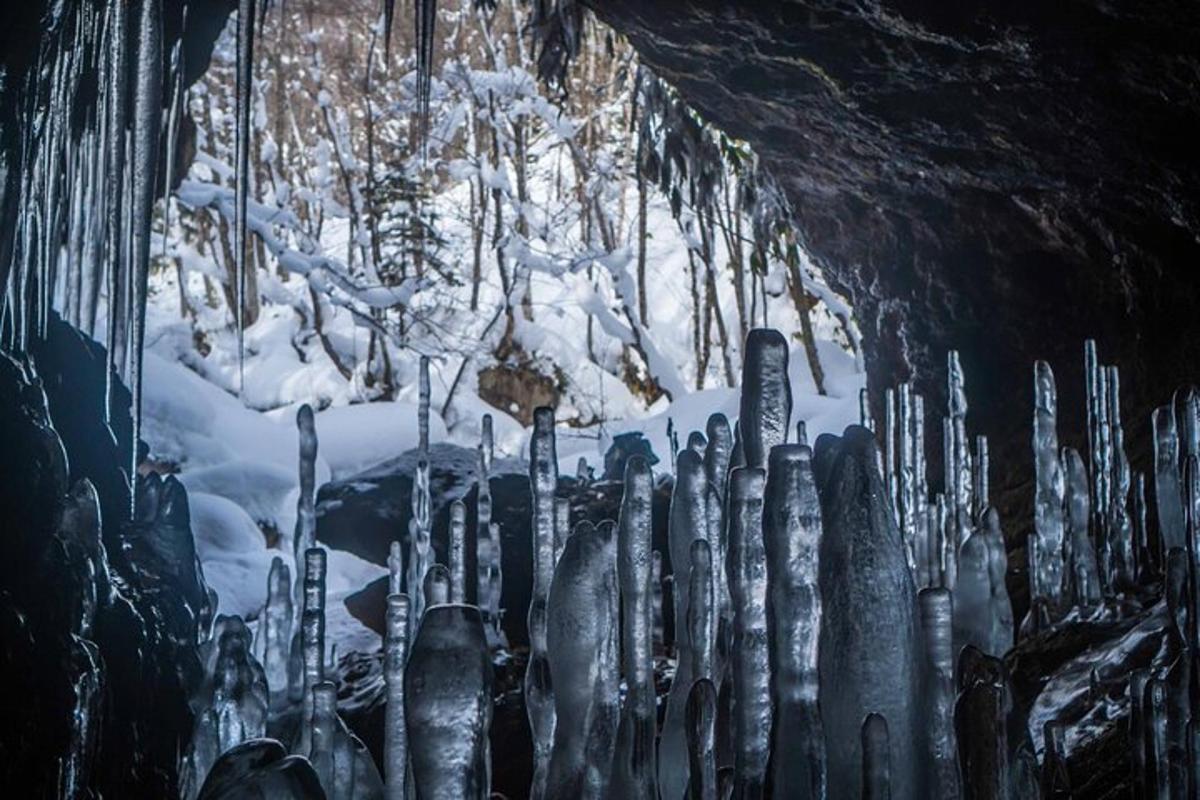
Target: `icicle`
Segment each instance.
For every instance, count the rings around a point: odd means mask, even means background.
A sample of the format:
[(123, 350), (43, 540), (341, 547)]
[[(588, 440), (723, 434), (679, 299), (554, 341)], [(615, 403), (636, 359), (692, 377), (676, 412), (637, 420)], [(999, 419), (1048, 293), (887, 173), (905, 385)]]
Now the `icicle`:
[(668, 527), (669, 556), (672, 567), (676, 669), (669, 693), (658, 753), (659, 791), (664, 796), (675, 797), (684, 795), (687, 785), (687, 759), (684, 715), (687, 697), (692, 682), (690, 641), (687, 626), (687, 616), (691, 542), (707, 535), (706, 498), (707, 483), (701, 459), (694, 451), (684, 449), (679, 451), (676, 463), (676, 477), (671, 499)]
[(479, 609), (461, 604), (431, 607), (422, 620), (412, 646), (404, 676), (404, 708), (413, 779), (417, 798), (462, 798), (466, 800), (485, 800), (489, 797), (491, 772), (489, 734), (493, 710), (493, 670)]
[(821, 514), (809, 449), (806, 445), (780, 445), (771, 449), (764, 501), (763, 534), (768, 585), (767, 612), (771, 697), (775, 705), (770, 782), (771, 797), (826, 797), (825, 768), (825, 744), (818, 700), (818, 644), (822, 605), (818, 585), (819, 551), (822, 532)]
[(107, 156), (105, 245), (104, 249), (107, 272), (106, 373), (106, 399), (105, 420), (111, 425), (114, 418), (112, 404), (114, 396), (113, 379), (124, 372), (124, 342), (122, 333), (127, 327), (123, 302), (124, 288), (128, 280), (128, 272), (123, 255), (123, 235), (125, 230), (126, 200), (124, 193), (126, 170), (125, 143), (129, 112), (129, 88), (127, 55), (129, 3), (124, 0), (109, 0), (106, 14), (108, 21), (107, 27), (108, 51), (105, 94), (106, 102), (106, 130), (109, 138), (105, 148)]
[(689, 800), (717, 800), (717, 770), (715, 746), (716, 742), (715, 727), (717, 712), (717, 693), (712, 682), (704, 677), (692, 684), (686, 707), (686, 722), (689, 759), (689, 780), (687, 796)]
[(165, 171), (164, 188), (162, 246), (162, 255), (164, 262), (167, 256), (170, 227), (170, 198), (175, 178), (174, 169), (177, 147), (179, 127), (184, 91), (184, 57), (183, 38), (187, 30), (187, 19), (189, 6), (185, 5), (182, 10), (181, 37), (173, 46), (170, 61), (171, 91), (167, 115), (166, 151), (164, 161)]
[(1065, 468), (1065, 499), (1064, 504), (1067, 535), (1065, 542), (1069, 554), (1068, 565), (1070, 571), (1066, 577), (1073, 588), (1073, 603), (1080, 607), (1093, 607), (1100, 602), (1100, 589), (1101, 585), (1096, 555), (1088, 532), (1090, 518), (1088, 477), (1082, 458), (1078, 452), (1071, 448), (1064, 448), (1061, 461)]
[(890, 738), (887, 721), (882, 715), (873, 712), (866, 716), (861, 726), (862, 767), (861, 794), (862, 800), (891, 800)]
[(606, 797), (619, 718), (618, 684), (619, 676), (617, 634), (616, 536), (611, 521), (594, 527), (582, 523), (567, 541), (550, 589), (547, 643), (556, 714), (554, 740), (547, 781), (546, 797), (555, 800)]
[(262, 631), (264, 642), (264, 672), (273, 697), (286, 697), (289, 689), (288, 663), (293, 621), (292, 587), (289, 567), (277, 555), (272, 561), (268, 577), (267, 601), (262, 616)]
[(1064, 530), (1063, 513), (1064, 485), (1062, 468), (1059, 461), (1056, 425), (1056, 391), (1053, 373), (1047, 363), (1038, 360), (1035, 365), (1035, 404), (1033, 446), (1035, 457), (1036, 479), (1034, 524), (1035, 531), (1028, 546), (1036, 559), (1036, 594), (1031, 590), (1031, 597), (1044, 599), (1056, 617), (1060, 612), (1063, 582), (1063, 566), (1062, 561)]
[(417, 57), (416, 71), (417, 77), (417, 101), (418, 141), (420, 145), (423, 160), (427, 151), (426, 137), (429, 125), (431, 88), (433, 64), (434, 32), (436, 17), (437, 0), (417, 0), (414, 4), (416, 19), (416, 35)]
[(465, 603), (465, 555), (466, 511), (465, 504), (460, 500), (454, 500), (450, 507), (450, 519), (448, 537), (449, 541), (448, 554), (450, 577), (450, 602), (457, 604)]
[(1155, 465), (1155, 493), (1162, 550), (1163, 555), (1172, 548), (1185, 546), (1185, 524), (1179, 470), (1179, 442), (1173, 409), (1169, 406), (1163, 406), (1155, 410), (1152, 419)]
[[(293, 547), (294, 563), (300, 564), (306, 551), (315, 546), (315, 501), (316, 461), (318, 450), (318, 439), (315, 428), (315, 420), (312, 408), (307, 404), (303, 404), (297, 412), (296, 419), (299, 448), (299, 492), (297, 500), (296, 521), (293, 536)], [(297, 585), (296, 604), (301, 600), (300, 590), (304, 579), (303, 575), (297, 574)]]
[(747, 335), (742, 381), (739, 428), (742, 435), (746, 466), (765, 467), (770, 447), (786, 442), (791, 418), (792, 400), (788, 374), (788, 345), (782, 334), (772, 329), (754, 329)]
[[(645, 459), (636, 455), (627, 460), (624, 478), (624, 490), (618, 523), (618, 553), (617, 564), (623, 623), (621, 628), (624, 677), (628, 687), (618, 728), (612, 778), (612, 792), (614, 796), (636, 800), (657, 800), (655, 735), (656, 731), (656, 697), (654, 679), (653, 639), (654, 631), (653, 591), (657, 553), (651, 553), (653, 473)], [(710, 452), (716, 445), (714, 439), (710, 439)]]
[(544, 796), (555, 729), (554, 694), (550, 679), (547, 652), (547, 620), (549, 593), (555, 570), (554, 548), (555, 506), (555, 491), (557, 483), (557, 460), (554, 429), (554, 411), (547, 407), (538, 407), (534, 413), (534, 428), (530, 443), (529, 476), (532, 500), (533, 582), (527, 621), (530, 640), (530, 655), (524, 679), (526, 707), (533, 739), (534, 773), (531, 797), (537, 800)]
[(767, 580), (766, 555), (762, 539), (765, 469), (747, 467), (733, 470), (730, 475), (729, 494), (729, 543), (726, 567), (733, 607), (732, 682), (733, 690), (735, 767), (736, 795), (746, 798), (761, 797), (765, 786), (772, 718), (766, 610)]
[(941, 587), (922, 589), (918, 596), (926, 649), (927, 663), (931, 671), (929, 675), (930, 695), (928, 704), (931, 780), (930, 797), (954, 800), (960, 796), (957, 756), (953, 717), (955, 696), (953, 656), (956, 651), (952, 635), (953, 625), (952, 600), (950, 591)]
[(251, 120), (253, 100), (253, 72), (255, 25), (254, 0), (239, 0), (237, 24), (236, 94), (235, 201), (235, 223), (234, 240), (235, 252), (236, 308), (234, 313), (237, 336), (240, 390), (244, 391), (244, 344), (246, 297), (247, 243), (248, 222), (247, 215), (250, 174), (250, 158)]
[[(886, 716), (892, 731), (891, 744), (892, 783), (898, 798), (923, 797), (918, 766), (924, 734), (917, 706), (911, 699), (919, 696), (919, 664), (922, 657), (918, 634), (915, 591), (902, 542), (884, 495), (873, 434), (852, 426), (835, 445), (837, 451), (827, 479), (819, 480), (825, 535), (821, 540), (819, 568), (822, 606), (819, 652), (820, 706), (826, 737), (829, 786), (853, 786), (858, 781), (862, 758), (859, 735), (863, 717), (874, 710)], [(815, 464), (820, 462), (821, 444), (819, 440)]]
[(384, 677), (387, 700), (385, 709), (384, 730), (384, 766), (386, 782), (386, 800), (405, 800), (408, 762), (408, 747), (404, 705), (404, 674), (407, 657), (409, 634), (409, 601), (407, 595), (392, 592), (387, 598), (386, 621), (386, 634), (384, 638)]

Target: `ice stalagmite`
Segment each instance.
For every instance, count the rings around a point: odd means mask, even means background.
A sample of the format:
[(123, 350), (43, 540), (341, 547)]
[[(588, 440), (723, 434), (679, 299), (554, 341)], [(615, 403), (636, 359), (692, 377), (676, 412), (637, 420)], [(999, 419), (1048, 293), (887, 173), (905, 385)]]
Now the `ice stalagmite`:
[(774, 329), (753, 329), (746, 338), (739, 418), (738, 423), (743, 445), (746, 465), (766, 468), (769, 448), (786, 442), (789, 432), (792, 403), (791, 391), (788, 374), (788, 345), (782, 334)]
[(1087, 429), (1091, 493), (1094, 503), (1092, 511), (1095, 516), (1098, 538), (1103, 540), (1107, 527), (1106, 522), (1109, 494), (1106, 482), (1109, 473), (1105, 440), (1108, 432), (1105, 417), (1107, 409), (1107, 400), (1104, 385), (1104, 369), (1099, 363), (1095, 341), (1090, 339), (1084, 342), (1084, 357)]
[(924, 535), (926, 525), (918, 511), (922, 500), (918, 476), (918, 439), (913, 433), (923, 427), (923, 421), (913, 408), (913, 397), (909, 384), (905, 383), (899, 387), (898, 400), (898, 431), (899, 441), (894, 490), (897, 501), (895, 510), (907, 561), (914, 575), (922, 577), (922, 583), (933, 582), (940, 584), (940, 555), (938, 569), (934, 571), (923, 570), (917, 565), (928, 562), (928, 558), (921, 558), (921, 554), (928, 551), (932, 543), (927, 543), (924, 548), (919, 545), (927, 539)]
[(688, 627), (691, 655), (691, 673), (693, 680), (707, 679), (713, 680), (715, 671), (714, 663), (716, 652), (716, 604), (714, 588), (714, 570), (712, 549), (706, 539), (696, 539), (691, 546), (690, 556)]
[(452, 798), (486, 800), (490, 792), (490, 764), (489, 733), (493, 710), (493, 672), (481, 616), (477, 608), (463, 605), (443, 605), (430, 608), (422, 620), (412, 646), (404, 679), (404, 707), (416, 800), (438, 800)]
[(243, 390), (244, 343), (247, 273), (246, 259), (248, 247), (247, 237), (248, 225), (247, 208), (251, 176), (250, 167), (251, 119), (252, 115), (255, 24), (256, 13), (254, 0), (239, 0), (237, 22), (236, 95), (235, 199), (234, 228), (236, 299), (235, 325), (237, 334), (239, 373), (239, 390)]
[(1035, 460), (1036, 481), (1034, 511), (1034, 533), (1028, 546), (1036, 567), (1036, 574), (1031, 574), (1031, 597), (1044, 600), (1056, 617), (1060, 612), (1063, 582), (1063, 565), (1062, 560), (1064, 531), (1063, 510), (1064, 488), (1063, 472), (1059, 460), (1056, 418), (1057, 397), (1053, 373), (1046, 362), (1037, 361), (1034, 368), (1035, 400), (1033, 445)]
[(687, 441), (687, 448), (693, 450), (703, 459), (707, 445), (707, 440), (703, 433), (696, 431), (690, 431)]
[(892, 786), (890, 756), (891, 751), (888, 724), (885, 717), (877, 713), (870, 713), (864, 719), (861, 729), (862, 764), (861, 793), (862, 800), (892, 800)]
[(927, 688), (925, 707), (928, 716), (929, 752), (927, 763), (930, 770), (930, 797), (942, 800), (956, 800), (960, 795), (959, 779), (953, 715), (956, 690), (954, 679), (954, 656), (952, 598), (950, 590), (943, 587), (929, 587), (920, 591), (918, 597), (926, 650)]
[(570, 524), (571, 512), (569, 499), (564, 497), (556, 497), (555, 502), (554, 556), (554, 563), (557, 564), (562, 552), (565, 541), (570, 534)]
[(312, 688), (324, 679), (325, 657), (324, 639), (325, 631), (325, 596), (326, 554), (322, 548), (309, 548), (304, 555), (303, 608), (300, 628), (302, 712), (297, 738), (293, 745), (293, 753), (307, 754), (311, 742)]
[(664, 608), (664, 597), (662, 569), (662, 557), (660, 552), (656, 550), (652, 552), (651, 575), (651, 603), (653, 646), (652, 652), (657, 653), (665, 649)]
[(990, 507), (985, 512), (978, 528), (969, 536), (960, 549), (958, 581), (953, 591), (953, 653), (959, 652), (968, 644), (989, 655), (1000, 657), (1012, 646), (1012, 611), (1004, 579), (1007, 563), (998, 513)]
[(333, 681), (323, 681), (313, 688), (313, 712), (311, 749), (309, 757), (324, 789), (326, 800), (385, 800), (385, 788), (370, 753), (365, 746), (345, 725), (336, 712), (337, 691)]
[(459, 499), (451, 502), (448, 535), (448, 567), (450, 574), (450, 602), (457, 604), (465, 603), (465, 593), (466, 584), (465, 569), (466, 517), (466, 507)]
[(387, 701), (384, 722), (384, 755), (385, 787), (387, 800), (406, 800), (406, 789), (408, 758), (408, 747), (404, 705), (404, 674), (408, 651), (409, 629), (409, 601), (406, 595), (395, 593), (388, 595), (386, 613), (386, 632), (384, 640), (384, 676)]
[[(971, 527), (973, 501), (971, 495), (973, 479), (973, 470), (965, 424), (965, 417), (968, 410), (963, 373), (957, 351), (949, 351), (947, 358), (947, 388), (948, 396), (945, 445), (946, 459), (945, 469), (946, 481), (945, 485), (950, 515), (950, 526), (953, 544), (948, 550), (950, 557), (956, 561), (958, 547), (965, 539)], [(945, 588), (954, 589), (952, 581)]]
[(688, 635), (687, 617), (691, 543), (698, 538), (705, 538), (707, 533), (706, 498), (707, 483), (701, 458), (690, 449), (679, 450), (676, 462), (676, 475), (671, 500), (668, 524), (669, 555), (672, 568), (672, 587), (676, 670), (669, 693), (658, 753), (659, 790), (663, 796), (682, 797), (687, 787), (687, 759), (684, 716), (687, 697), (692, 681), (690, 639)]
[(959, 693), (953, 712), (963, 795), (964, 800), (1009, 800), (1009, 750), (1006, 732), (1006, 720), (1012, 701), (1001, 660), (988, 657), (969, 646), (962, 650), (958, 661)]
[(311, 734), (311, 746), (308, 755), (328, 798), (334, 794), (334, 766), (336, 691), (331, 682), (324, 681), (313, 687)]
[(972, 520), (978, 523), (989, 504), (989, 463), (988, 440), (986, 436), (976, 436), (976, 448), (973, 463), (973, 478), (972, 499), (973, 503)]
[(1109, 506), (1107, 517), (1108, 533), (1106, 544), (1111, 554), (1113, 581), (1120, 588), (1131, 586), (1136, 582), (1133, 526), (1129, 511), (1129, 496), (1131, 485), (1130, 465), (1125, 451), (1120, 409), (1120, 386), (1118, 369), (1110, 366), (1107, 370), (1107, 420), (1109, 427), (1109, 447), (1110, 475), (1107, 482), (1110, 493)]
[(724, 414), (716, 413), (709, 417), (706, 424), (706, 429), (708, 444), (704, 454), (704, 467), (707, 480), (714, 488), (718, 496), (723, 501), (726, 496), (726, 488), (733, 446), (733, 436), (728, 420)]
[(1173, 408), (1168, 405), (1155, 410), (1152, 417), (1155, 467), (1155, 494), (1162, 550), (1164, 554), (1173, 547), (1182, 547), (1185, 543), (1185, 523), (1179, 469), (1179, 442)]
[(772, 732), (769, 786), (773, 797), (825, 798), (825, 744), (818, 700), (818, 644), (821, 614), (821, 601), (818, 584), (819, 551), (822, 533), (820, 505), (812, 468), (811, 450), (805, 445), (778, 445), (770, 451), (762, 524), (768, 585), (767, 616), (771, 697), (775, 707)]
[(421, 453), (427, 453), (429, 449), (429, 426), (431, 395), (430, 380), (430, 364), (428, 356), (422, 355), (419, 360), (418, 375), (418, 448)]
[(1170, 773), (1168, 763), (1168, 728), (1167, 691), (1165, 682), (1159, 678), (1152, 678), (1146, 683), (1143, 705), (1145, 736), (1146, 781), (1142, 796), (1154, 800), (1170, 800)]
[(715, 730), (717, 711), (717, 693), (712, 682), (704, 677), (692, 684), (686, 707), (686, 728), (689, 759), (689, 781), (687, 795), (688, 800), (717, 800), (718, 796)]
[[(293, 536), (293, 553), (296, 565), (301, 564), (305, 551), (315, 546), (315, 529), (316, 525), (315, 508), (316, 460), (318, 449), (318, 441), (313, 410), (308, 404), (303, 404), (297, 412), (296, 421), (299, 446), (299, 493), (297, 501), (296, 520)], [(296, 577), (297, 585), (296, 601), (298, 605), (302, 598), (299, 589), (305, 576), (299, 573)]]
[(899, 504), (897, 466), (897, 415), (895, 390), (887, 388), (884, 395), (883, 456), (884, 463), (883, 472), (884, 487), (894, 514), (899, 518)]
[[(657, 800), (656, 751), (656, 698), (654, 681), (653, 638), (654, 613), (652, 608), (655, 554), (651, 552), (653, 475), (645, 458), (636, 455), (627, 460), (624, 478), (624, 489), (618, 523), (617, 566), (623, 624), (621, 628), (624, 677), (627, 685), (617, 736), (612, 775), (612, 795), (631, 800)], [(715, 447), (715, 439), (710, 439), (709, 452)]]
[(424, 579), (431, 562), (431, 545), (430, 541), (431, 521), (429, 478), (429, 461), (423, 458), (417, 463), (412, 490), (412, 516), (409, 522), (409, 556), (407, 566), (406, 586), (409, 590), (413, 616), (419, 619), (423, 614), (426, 603), (424, 595)]
[(387, 564), (389, 572), (389, 594), (400, 594), (403, 587), (403, 562), (401, 545), (399, 541), (393, 540), (389, 546), (389, 555), (387, 560)]
[(1061, 461), (1065, 476), (1065, 492), (1064, 503), (1066, 534), (1064, 544), (1067, 555), (1065, 582), (1072, 590), (1072, 601), (1076, 606), (1087, 607), (1098, 605), (1101, 595), (1101, 586), (1095, 551), (1089, 533), (1090, 507), (1088, 475), (1081, 455), (1073, 448), (1063, 448)]
[[(132, 394), (132, 442), (140, 442), (142, 394), (142, 353), (144, 342), (153, 210), (157, 189), (158, 152), (162, 119), (162, 77), (163, 45), (161, 0), (141, 0), (138, 27), (137, 68), (134, 101), (132, 180), (132, 199), (133, 237), (131, 245), (132, 299), (132, 319), (129, 374)], [(140, 453), (135, 445), (133, 449), (129, 475), (136, 475)]]
[(766, 555), (763, 542), (763, 510), (766, 474), (762, 468), (748, 467), (732, 470), (729, 484), (729, 546), (726, 566), (733, 609), (732, 677), (733, 695), (733, 735), (735, 766), (735, 794), (742, 798), (762, 797), (765, 786), (772, 718), (766, 608), (767, 602), (767, 576)]
[(550, 589), (555, 570), (554, 544), (555, 530), (555, 492), (558, 478), (554, 426), (554, 411), (547, 407), (538, 407), (534, 413), (534, 428), (530, 442), (529, 476), (531, 492), (533, 573), (532, 594), (527, 618), (530, 641), (530, 656), (524, 679), (525, 699), (533, 741), (534, 757), (534, 774), (531, 797), (537, 799), (544, 796), (555, 727), (554, 695), (547, 658), (547, 613)]
[(434, 563), (428, 569), (423, 580), (423, 593), (426, 609), (435, 605), (443, 605), (450, 602), (451, 582), (451, 574), (445, 565)]
[(292, 587), (289, 568), (280, 557), (275, 557), (272, 561), (268, 577), (267, 600), (261, 619), (263, 641), (263, 666), (272, 697), (286, 697), (288, 692), (288, 665), (293, 619)]
[(821, 539), (819, 572), (823, 612), (820, 635), (820, 705), (825, 732), (829, 786), (848, 787), (858, 785), (862, 759), (859, 727), (867, 713), (882, 713), (891, 729), (892, 792), (898, 800), (926, 798), (918, 772), (924, 740), (924, 729), (914, 697), (919, 697), (919, 665), (922, 655), (918, 634), (915, 591), (898, 530), (889, 510), (878, 470), (874, 435), (859, 427), (849, 427), (838, 444), (825, 446), (835, 451), (827, 480), (820, 482), (824, 535)]
[(616, 533), (611, 521), (594, 527), (581, 525), (567, 541), (550, 589), (547, 642), (556, 716), (554, 739), (545, 796), (551, 800), (601, 799), (609, 796), (608, 787), (619, 718), (618, 683), (618, 597), (616, 567)]

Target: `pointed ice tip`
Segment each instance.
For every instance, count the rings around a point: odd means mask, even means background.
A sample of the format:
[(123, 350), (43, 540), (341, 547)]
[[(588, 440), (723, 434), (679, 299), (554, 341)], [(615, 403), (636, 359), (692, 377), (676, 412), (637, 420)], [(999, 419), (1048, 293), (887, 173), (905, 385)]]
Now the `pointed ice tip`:
[(787, 340), (779, 330), (772, 328), (754, 328), (749, 331), (746, 338), (745, 351), (747, 352), (755, 348), (767, 348), (778, 347), (787, 348)]
[(648, 462), (644, 456), (639, 454), (632, 456), (627, 460), (624, 479), (627, 492), (632, 485), (638, 487), (637, 491), (651, 492), (653, 479), (651, 469)]
[(312, 428), (314, 421), (314, 414), (313, 410), (309, 404), (306, 403), (301, 405), (297, 412), (296, 419), (298, 428), (305, 429)]

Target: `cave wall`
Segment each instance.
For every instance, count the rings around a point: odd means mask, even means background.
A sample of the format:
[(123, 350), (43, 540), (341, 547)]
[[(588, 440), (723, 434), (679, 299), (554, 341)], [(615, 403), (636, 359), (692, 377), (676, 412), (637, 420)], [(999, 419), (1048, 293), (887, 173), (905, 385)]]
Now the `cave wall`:
[[(971, 431), (991, 436), (994, 493), (1013, 535), (1030, 523), (1032, 361), (1047, 359), (1058, 375), (1062, 443), (1083, 448), (1083, 339), (1096, 337), (1102, 362), (1120, 364), (1128, 440), (1135, 469), (1149, 467), (1149, 413), (1181, 383), (1192, 379), (1200, 352), (1200, 193), (1200, 157), (1200, 6), (1181, 2), (930, 3), (902, 0), (862, 3), (591, 0), (596, 15), (629, 37), (646, 65), (673, 85), (712, 123), (751, 144), (787, 193), (810, 252), (833, 285), (849, 297), (863, 332), (868, 380), (877, 410), (884, 387), (913, 378), (933, 414), (944, 408), (945, 351), (959, 349), (967, 379)], [(936, 476), (941, 454), (930, 448), (931, 474)], [(941, 439), (935, 422), (927, 432), (931, 444)]]

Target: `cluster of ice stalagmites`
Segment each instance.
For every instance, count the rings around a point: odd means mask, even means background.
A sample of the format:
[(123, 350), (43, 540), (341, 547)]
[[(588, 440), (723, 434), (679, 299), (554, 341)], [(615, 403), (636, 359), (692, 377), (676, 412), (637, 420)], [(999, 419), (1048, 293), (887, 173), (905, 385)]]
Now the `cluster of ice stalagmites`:
[[(530, 445), (532, 599), (528, 612), (530, 646), (523, 684), (533, 746), (532, 796), (550, 798), (913, 798), (1008, 800), (1074, 796), (1072, 758), (1081, 738), (1073, 726), (1125, 713), (1136, 782), (1146, 797), (1186, 797), (1195, 790), (1198, 615), (1195, 586), (1200, 537), (1200, 402), (1190, 393), (1155, 415), (1155, 496), (1165, 528), (1154, 540), (1147, 531), (1144, 484), (1125, 457), (1115, 369), (1097, 366), (1088, 346), (1089, 457), (1059, 445), (1057, 391), (1049, 365), (1037, 363), (1032, 381), (1034, 512), (1028, 547), (1032, 611), (1018, 633), (1007, 588), (1007, 549), (999, 513), (989, 505), (987, 440), (967, 437), (966, 379), (956, 356), (948, 357), (947, 408), (943, 421), (943, 491), (931, 494), (926, 472), (924, 402), (905, 385), (885, 396), (882, 423), (851, 427), (808, 446), (804, 424), (792, 425), (785, 345), (776, 334), (756, 330), (747, 343), (741, 416), (733, 427), (718, 413), (677, 452), (664, 556), (652, 550), (654, 474), (644, 457), (627, 460), (618, 520), (572, 520), (558, 475), (553, 411), (537, 409)], [(364, 765), (362, 748), (339, 720), (323, 647), (323, 550), (305, 550), (299, 608), (290, 609), (285, 564), (276, 565), (260, 629), (268, 675), (279, 674), (288, 616), (299, 617), (293, 660), (302, 714), (293, 752), (305, 756), (328, 796), (405, 798), (488, 797), (491, 776), (492, 652), (498, 645), (498, 535), (490, 515), (491, 440), (486, 428), (479, 458), (479, 531), (469, 535), (465, 505), (451, 503), (445, 564), (434, 564), (427, 479), (414, 481), (414, 527), (406, 549), (393, 542), (383, 655), (385, 694), (384, 782)], [(1013, 644), (1053, 635), (1085, 621), (1124, 632), (1114, 647), (1081, 655), (1047, 681), (1016, 716), (1022, 663)], [(268, 708), (242, 639), (227, 634), (225, 715), (239, 722), (213, 749), (239, 744)], [(473, 546), (479, 567), (472, 606), (465, 571)], [(1141, 585), (1160, 581), (1166, 598), (1156, 607)], [(667, 665), (667, 696), (656, 696), (656, 669)], [(673, 616), (673, 642), (662, 642), (665, 615)]]

